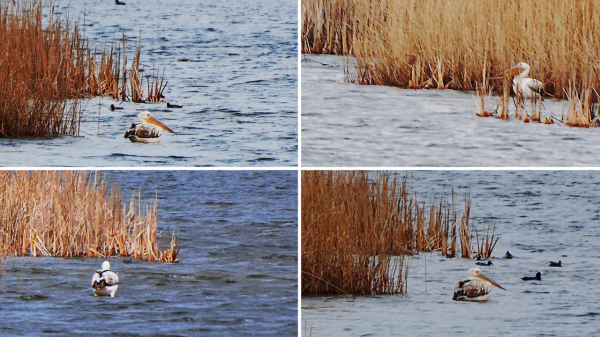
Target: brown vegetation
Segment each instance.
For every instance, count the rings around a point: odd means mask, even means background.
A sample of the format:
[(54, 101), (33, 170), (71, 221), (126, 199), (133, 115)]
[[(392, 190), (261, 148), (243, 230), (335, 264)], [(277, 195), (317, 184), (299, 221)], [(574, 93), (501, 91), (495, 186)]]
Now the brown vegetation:
[(461, 257), (469, 258), (474, 254), (471, 246), (472, 228), (469, 223), (470, 201), (468, 196), (465, 201), (465, 211), (457, 228), (459, 219), (455, 207), (455, 197), (452, 191), (450, 207), (446, 198), (434, 199), (429, 207), (417, 203), (417, 196), (408, 190), (406, 178), (399, 181), (385, 173), (369, 174), (363, 171), (303, 171), (302, 176), (302, 226), (301, 231), (302, 295), (340, 294), (357, 294), (361, 295), (401, 293), (406, 292), (404, 256), (424, 251), (440, 251), (444, 256), (453, 257), (457, 255), (457, 241), (461, 241)]
[[(70, 24), (69, 19), (62, 20), (50, 13), (47, 25), (43, 26), (42, 2), (33, 1), (18, 5), (14, 2), (0, 6), (0, 86), (3, 90), (0, 94), (0, 137), (44, 137), (65, 135), (78, 136), (81, 117), (81, 105), (79, 99), (101, 95), (126, 100), (126, 71), (125, 38), (123, 38), (123, 70), (121, 74), (120, 53), (115, 54), (112, 43), (109, 49), (105, 45), (101, 53), (99, 65), (96, 59), (96, 50), (92, 52), (81, 35), (78, 23)], [(153, 91), (146, 100), (157, 101), (155, 95), (162, 95), (165, 86), (153, 83)], [(139, 69), (140, 46), (138, 45), (136, 56)]]
[[(426, 1), (384, 0), (302, 0), (302, 53), (333, 53), (357, 56), (358, 62), (358, 83), (389, 85), (403, 87), (418, 87), (430, 80), (436, 82), (438, 88), (446, 87), (461, 90), (473, 90), (482, 80), (482, 66), (487, 63), (490, 74), (497, 74), (522, 60), (532, 66), (532, 77), (541, 80), (545, 85), (545, 91), (557, 98), (566, 98), (564, 91), (572, 83), (587, 83), (594, 88), (600, 87), (600, 56), (597, 52), (600, 47), (600, 3), (593, 1), (531, 0), (517, 2), (497, 0), (430, 0)], [(491, 82), (493, 92), (501, 92), (502, 81)]]
[(77, 171), (20, 171), (14, 172), (0, 171), (0, 193), (4, 202), (0, 206), (0, 256), (11, 254), (18, 256), (94, 257), (127, 256), (142, 260), (168, 262), (178, 262), (177, 255), (181, 247), (174, 232), (169, 247), (166, 251), (157, 242), (157, 201), (150, 205), (142, 202), (140, 192), (134, 193), (128, 205), (124, 203), (118, 186), (107, 182), (104, 176)]

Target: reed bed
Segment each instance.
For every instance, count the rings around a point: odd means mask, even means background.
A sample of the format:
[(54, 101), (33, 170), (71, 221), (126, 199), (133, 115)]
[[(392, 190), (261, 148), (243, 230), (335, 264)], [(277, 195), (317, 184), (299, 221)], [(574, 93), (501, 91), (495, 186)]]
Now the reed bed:
[(174, 231), (168, 249), (160, 248), (157, 239), (157, 198), (151, 205), (142, 201), (140, 192), (134, 192), (128, 204), (124, 202), (120, 189), (117, 185), (107, 182), (105, 176), (77, 171), (20, 171), (14, 172), (0, 171), (0, 194), (4, 202), (0, 206), (0, 255), (30, 256), (79, 257), (92, 257), (127, 256), (141, 260), (167, 262), (178, 262), (177, 256), (181, 247)]
[(302, 295), (342, 294), (365, 295), (405, 293), (406, 289), (407, 266), (403, 263), (405, 256), (415, 254), (421, 251), (440, 251), (444, 256), (453, 257), (457, 255), (459, 242), (462, 257), (469, 258), (473, 255), (472, 238), (473, 227), (469, 224), (470, 206), (469, 196), (465, 200), (465, 211), (461, 218), (457, 216), (455, 197), (451, 191), (451, 203), (445, 198), (433, 199), (429, 207), (417, 202), (417, 195), (408, 190), (406, 177), (400, 180), (383, 173), (372, 176), (363, 171), (304, 171), (302, 175), (302, 248)]
[[(474, 90), (481, 81), (484, 64), (488, 66), (487, 74), (493, 77), (520, 61), (528, 63), (532, 69), (530, 76), (543, 81), (545, 93), (564, 99), (570, 83), (588, 83), (593, 89), (600, 86), (600, 23), (600, 3), (596, 1), (530, 0), (521, 1), (485, 0), (336, 0), (302, 0), (302, 51), (306, 53), (332, 53), (356, 56), (358, 61), (358, 83), (412, 87), (448, 88), (460, 90)], [(492, 91), (502, 93), (502, 80), (490, 82)]]
[[(112, 44), (103, 48), (97, 61), (97, 50), (91, 51), (85, 39), (81, 35), (78, 22), (70, 23), (68, 19), (60, 19), (51, 12), (47, 24), (43, 25), (42, 1), (27, 1), (23, 3), (7, 2), (0, 4), (0, 86), (3, 90), (0, 94), (0, 137), (48, 137), (65, 135), (78, 137), (82, 111), (79, 99), (97, 96), (107, 96), (128, 100), (127, 83), (125, 37), (123, 37), (123, 53), (115, 51)], [(134, 92), (139, 101), (157, 101), (156, 95), (162, 96), (165, 85), (161, 79), (161, 85), (153, 84), (153, 90), (150, 96), (142, 97), (138, 91)], [(136, 56), (138, 69), (141, 45), (137, 47)], [(160, 78), (154, 78), (157, 84)], [(139, 76), (134, 71), (133, 76)]]

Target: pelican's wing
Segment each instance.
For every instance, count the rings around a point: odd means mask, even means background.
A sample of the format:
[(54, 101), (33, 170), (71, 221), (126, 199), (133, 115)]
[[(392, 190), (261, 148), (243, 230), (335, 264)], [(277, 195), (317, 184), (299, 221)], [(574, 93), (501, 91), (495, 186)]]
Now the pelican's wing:
[(108, 271), (103, 273), (103, 278), (105, 279), (107, 286), (117, 285), (119, 281), (119, 279), (117, 274), (111, 271)]
[(142, 124), (137, 124), (135, 132), (135, 135), (141, 138), (157, 138), (161, 136), (162, 135), (162, 131), (161, 129)]
[(531, 89), (531, 90), (536, 92), (541, 90), (544, 86), (542, 82), (538, 80), (529, 78), (526, 78), (523, 84)]
[(467, 279), (459, 282), (455, 288), (454, 293), (453, 300), (472, 300), (481, 297), (485, 296), (491, 292), (491, 287), (486, 287), (484, 283), (476, 280)]
[(91, 286), (93, 287), (91, 288), (95, 288), (96, 285), (99, 281), (101, 279), (99, 273), (94, 273), (92, 280)]

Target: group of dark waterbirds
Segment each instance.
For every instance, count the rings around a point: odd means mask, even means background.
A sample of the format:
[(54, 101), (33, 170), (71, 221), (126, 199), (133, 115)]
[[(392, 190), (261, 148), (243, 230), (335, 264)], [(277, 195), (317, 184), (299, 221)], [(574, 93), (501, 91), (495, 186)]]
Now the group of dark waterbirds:
[[(542, 273), (538, 271), (535, 276), (525, 276), (521, 278), (524, 281), (536, 281), (534, 280), (541, 281), (542, 279)], [(476, 265), (483, 266), (491, 266), (493, 265), (492, 261), (488, 260), (487, 262), (481, 261), (481, 257), (478, 257), (477, 260)], [(558, 262), (550, 261), (549, 264), (550, 267), (562, 267), (562, 261), (559, 260)], [(513, 259), (514, 256), (508, 250), (504, 256), (505, 259)]]
[[(183, 105), (172, 104), (167, 102), (167, 108), (176, 109), (183, 108)], [(118, 107), (113, 104), (111, 104), (109, 108), (111, 111), (118, 110), (123, 110), (123, 107)]]

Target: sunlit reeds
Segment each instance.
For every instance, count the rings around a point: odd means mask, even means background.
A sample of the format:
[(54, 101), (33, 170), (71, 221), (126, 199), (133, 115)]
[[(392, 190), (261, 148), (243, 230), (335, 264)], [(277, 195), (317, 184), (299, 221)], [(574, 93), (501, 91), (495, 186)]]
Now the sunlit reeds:
[(137, 259), (151, 261), (178, 262), (177, 257), (180, 245), (174, 231), (168, 249), (159, 248), (157, 226), (157, 199), (151, 205), (143, 202), (139, 191), (134, 193), (128, 204), (123, 201), (120, 189), (117, 185), (106, 181), (105, 177), (99, 174), (90, 174), (79, 171), (19, 171), (15, 172), (1, 171), (0, 176), (0, 194), (4, 200), (0, 208), (0, 254), (11, 254), (17, 256), (94, 257), (129, 256)]
[(406, 290), (404, 257), (423, 251), (440, 251), (444, 256), (453, 257), (457, 254), (457, 243), (460, 243), (461, 256), (467, 258), (473, 256), (472, 229), (470, 223), (470, 197), (465, 197), (465, 211), (460, 219), (456, 212), (454, 192), (449, 205), (447, 198), (433, 199), (429, 207), (417, 201), (417, 195), (408, 190), (406, 178), (399, 180), (384, 173), (372, 174), (362, 171), (303, 171), (302, 176), (302, 222), (301, 231), (302, 295), (338, 294), (358, 294), (363, 295), (401, 293)]
[[(439, 0), (417, 1), (393, 0), (340, 0), (336, 1), (318, 0), (302, 0), (302, 53), (332, 53), (357, 56), (358, 62), (358, 83), (405, 87), (422, 87), (431, 79), (437, 88), (446, 87), (459, 90), (474, 90), (482, 80), (481, 67), (486, 61), (491, 74), (496, 74), (521, 61), (531, 64), (532, 77), (542, 81), (546, 92), (557, 98), (566, 98), (564, 91), (569, 87), (569, 83), (579, 83), (587, 77), (592, 88), (600, 87), (600, 35), (600, 4), (594, 1), (530, 0), (516, 2), (497, 0)], [(502, 92), (502, 81), (492, 81), (490, 85), (494, 92)]]

